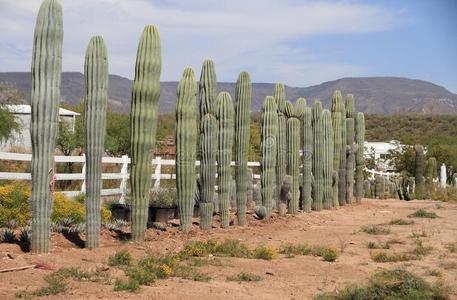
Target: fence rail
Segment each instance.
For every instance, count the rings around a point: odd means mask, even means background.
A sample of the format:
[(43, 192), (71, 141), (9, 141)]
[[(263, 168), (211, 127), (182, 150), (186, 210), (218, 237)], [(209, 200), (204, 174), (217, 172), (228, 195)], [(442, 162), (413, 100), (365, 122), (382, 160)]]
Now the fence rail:
[[(131, 162), (130, 158), (125, 155), (121, 157), (102, 157), (102, 164), (121, 164), (121, 169), (119, 173), (102, 173), (102, 180), (120, 180), (119, 188), (107, 189), (101, 189), (101, 196), (113, 196), (120, 195), (120, 203), (124, 202), (127, 191), (127, 180), (129, 179), (128, 166)], [(82, 171), (79, 173), (56, 173), (55, 177), (57, 181), (68, 180), (79, 180), (83, 181), (80, 191), (62, 191), (65, 195), (74, 196), (85, 192), (85, 172), (86, 164), (85, 155), (80, 156), (55, 156), (55, 163), (83, 163)], [(151, 176), (152, 179), (155, 180), (154, 187), (160, 187), (160, 180), (167, 180), (176, 179), (176, 174), (166, 173), (162, 173), (162, 166), (175, 166), (175, 160), (163, 159), (160, 157), (155, 157), (151, 162), (155, 169)], [(21, 161), (30, 162), (32, 158), (31, 154), (5, 152), (0, 152), (0, 160)], [(7, 180), (31, 180), (31, 173), (7, 172), (0, 172), (0, 179)], [(260, 167), (260, 162), (248, 162), (248, 167)], [(261, 178), (259, 174), (254, 174), (255, 179)], [(200, 165), (200, 161), (196, 161), (196, 166)], [(235, 162), (231, 162), (231, 166), (235, 166)]]

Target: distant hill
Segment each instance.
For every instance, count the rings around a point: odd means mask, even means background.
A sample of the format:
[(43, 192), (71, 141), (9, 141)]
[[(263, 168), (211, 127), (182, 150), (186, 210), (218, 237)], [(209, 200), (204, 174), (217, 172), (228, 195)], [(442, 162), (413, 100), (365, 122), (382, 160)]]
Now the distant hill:
[[(288, 98), (293, 101), (299, 97), (305, 97), (309, 103), (318, 97), (327, 108), (331, 102), (331, 95), (335, 89), (340, 89), (343, 94), (350, 93), (354, 94), (358, 110), (370, 113), (389, 114), (402, 113), (437, 114), (457, 114), (457, 95), (450, 92), (445, 88), (426, 81), (395, 77), (362, 77), (358, 78), (344, 78), (304, 88), (286, 86), (286, 93)], [(131, 80), (117, 75), (109, 75), (109, 100), (113, 110), (125, 112), (129, 111), (130, 104)], [(82, 73), (76, 72), (62, 72), (62, 100), (70, 104), (76, 104), (84, 97), (84, 78)], [(30, 96), (31, 85), (29, 72), (0, 72), (0, 81), (15, 85), (26, 93), (27, 102)], [(175, 107), (177, 82), (161, 82), (161, 97), (159, 103), (159, 110), (163, 112), (173, 112)], [(269, 83), (253, 83), (252, 111), (260, 111), (265, 96), (273, 94), (275, 84)], [(234, 97), (235, 83), (220, 82), (217, 89), (230, 92)]]

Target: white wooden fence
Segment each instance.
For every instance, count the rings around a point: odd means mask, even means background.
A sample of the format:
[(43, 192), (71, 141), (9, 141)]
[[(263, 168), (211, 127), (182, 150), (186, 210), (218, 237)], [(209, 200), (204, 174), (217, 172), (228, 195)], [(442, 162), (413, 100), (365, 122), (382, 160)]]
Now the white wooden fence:
[[(102, 157), (102, 164), (121, 164), (121, 169), (119, 173), (102, 173), (102, 180), (120, 180), (119, 188), (107, 189), (101, 189), (101, 196), (107, 196), (120, 195), (120, 202), (123, 203), (127, 192), (127, 181), (129, 177), (128, 169), (128, 165), (131, 162), (129, 157), (125, 155), (121, 157)], [(81, 156), (55, 156), (55, 163), (67, 163), (71, 162), (76, 163), (82, 163), (83, 165), (81, 173), (56, 173), (56, 180), (82, 180), (83, 183), (80, 191), (64, 191), (65, 195), (74, 196), (85, 192), (85, 165), (86, 167), (85, 155)], [(162, 173), (162, 166), (175, 166), (175, 160), (160, 159), (162, 157), (155, 157), (152, 161), (153, 166), (155, 166), (155, 170), (152, 175), (152, 179), (155, 179), (154, 187), (159, 187), (161, 178), (162, 180), (176, 179), (176, 174)], [(0, 152), (0, 160), (21, 161), (31, 161), (31, 154), (14, 153), (6, 152)], [(26, 173), (0, 172), (0, 180), (31, 180), (31, 173)], [(259, 167), (261, 163), (257, 162), (248, 162), (248, 167)], [(259, 179), (260, 175), (254, 173), (254, 178)], [(200, 161), (196, 161), (196, 166), (200, 165)], [(232, 162), (231, 165), (234, 166), (236, 162)]]

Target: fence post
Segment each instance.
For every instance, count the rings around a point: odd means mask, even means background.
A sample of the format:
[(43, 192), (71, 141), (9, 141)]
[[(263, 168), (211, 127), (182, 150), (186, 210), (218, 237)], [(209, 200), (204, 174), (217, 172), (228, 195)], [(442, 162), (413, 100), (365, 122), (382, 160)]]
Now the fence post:
[(155, 159), (157, 163), (155, 171), (155, 178), (154, 189), (158, 189), (160, 187), (161, 171), (161, 157), (156, 157)]
[(123, 160), (121, 171), (122, 177), (120, 185), (121, 195), (119, 202), (121, 204), (125, 204), (125, 197), (127, 190), (128, 169), (128, 157), (127, 155), (123, 155), (122, 158), (122, 162)]
[(84, 161), (83, 165), (82, 170), (81, 172), (84, 177), (83, 184), (82, 182), (81, 189), (81, 193), (84, 194), (86, 193), (86, 179), (85, 175), (86, 171), (86, 160), (85, 153), (82, 154), (82, 155), (84, 159)]

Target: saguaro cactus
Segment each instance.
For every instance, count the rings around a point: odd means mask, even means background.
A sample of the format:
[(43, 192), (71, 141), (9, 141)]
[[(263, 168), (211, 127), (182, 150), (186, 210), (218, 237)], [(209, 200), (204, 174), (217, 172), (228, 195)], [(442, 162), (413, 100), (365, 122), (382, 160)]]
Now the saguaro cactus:
[(322, 155), (323, 177), (323, 207), (326, 209), (333, 207), (333, 188), (332, 190), (334, 176), (333, 171), (333, 154), (334, 149), (332, 121), (330, 110), (324, 109), (322, 113), (323, 147)]
[(365, 122), (364, 115), (362, 112), (358, 112), (356, 120), (356, 140), (357, 148), (356, 159), (356, 186), (355, 190), (356, 202), (360, 203), (362, 198), (364, 194), (363, 181), (364, 180), (363, 176), (363, 172), (365, 165), (364, 153), (365, 131)]
[(132, 99), (130, 119), (131, 147), (131, 173), (130, 177), (131, 193), (132, 235), (132, 239), (139, 241), (144, 239), (144, 234), (147, 224), (149, 197), (149, 192), (151, 185), (152, 162), (152, 157), (155, 146), (157, 121), (158, 118), (157, 109), (160, 93), (161, 53), (159, 32), (155, 26), (150, 25), (145, 27), (140, 39), (137, 54), (135, 69), (135, 77), (132, 88)]
[(332, 100), (332, 119), (338, 118), (338, 114), (339, 112), (341, 125), (338, 128), (334, 123), (334, 142), (335, 146), (334, 151), (334, 160), (338, 159), (337, 165), (334, 161), (334, 169), (338, 171), (338, 201), (341, 206), (346, 205), (346, 113), (345, 106), (343, 102), (341, 92), (338, 90), (336, 90), (333, 95)]
[(310, 107), (306, 107), (304, 111), (303, 120), (303, 171), (303, 210), (306, 212), (310, 212), (312, 207), (312, 184), (313, 180), (312, 175), (313, 159), (314, 143), (312, 121), (312, 111)]
[(428, 189), (429, 189), (433, 188), (434, 184), (433, 180), (437, 177), (437, 164), (436, 159), (435, 157), (431, 157), (427, 160), (426, 171), (426, 184)]
[(277, 150), (276, 175), (276, 190), (275, 199), (278, 199), (281, 186), (283, 182), (287, 167), (287, 132), (287, 119), (285, 115), (286, 103), (286, 99), (285, 88), (282, 83), (277, 83), (275, 86), (274, 96), (277, 108), (278, 118), (278, 123)]
[(235, 134), (235, 159), (236, 163), (235, 168), (236, 192), (237, 214), (238, 225), (245, 225), (246, 223), (247, 185), (247, 166), (250, 136), (250, 112), (252, 93), (252, 86), (250, 76), (246, 71), (239, 74), (236, 85), (235, 104)]
[[(342, 134), (341, 129), (342, 131), (341, 120), (341, 112), (337, 111), (332, 112), (332, 119), (333, 139), (334, 143), (333, 150), (333, 169), (337, 174), (337, 178), (339, 179), (340, 167), (341, 155), (343, 145), (342, 142)], [(339, 181), (338, 179), (333, 188), (333, 207), (339, 207), (338, 194), (338, 187)]]
[(197, 136), (196, 117), (196, 97), (197, 85), (195, 79), (193, 70), (187, 67), (184, 71), (183, 76), (178, 85), (177, 94), (176, 121), (176, 175), (177, 197), (178, 208), (180, 216), (181, 230), (185, 232), (191, 230), (194, 204), (195, 178), (196, 142)]
[(233, 181), (231, 177), (230, 165), (232, 157), (233, 134), (234, 126), (234, 110), (232, 100), (230, 94), (226, 92), (222, 92), (218, 94), (217, 103), (217, 115), (219, 127), (218, 152), (218, 176), (219, 180), (218, 193), (220, 207), (221, 225), (224, 228), (229, 226), (230, 218), (229, 211), (230, 205), (231, 187)]
[(32, 210), (32, 238), (31, 247), (33, 252), (40, 253), (49, 251), (49, 238), (50, 218), (52, 206), (52, 195), (49, 185), (55, 172), (54, 167), (54, 154), (58, 125), (58, 114), (60, 98), (61, 70), (63, 34), (62, 8), (59, 0), (44, 0), (39, 10), (36, 22), (31, 72), (32, 77), (31, 104), (31, 129), (32, 157), (31, 166), (32, 188), (31, 202)]
[(425, 164), (425, 156), (424, 149), (422, 145), (415, 145), (415, 155), (416, 153), (415, 160), (415, 183), (416, 187), (415, 188), (416, 198), (420, 199), (424, 198), (425, 188), (425, 180), (424, 176)]
[(346, 154), (347, 152), (346, 161), (346, 203), (351, 203), (353, 198), (354, 177), (355, 161), (355, 156), (357, 149), (356, 145), (354, 144), (355, 140), (355, 108), (353, 96), (352, 94), (348, 94), (346, 98)]
[(267, 217), (271, 215), (273, 195), (275, 191), (275, 172), (277, 153), (276, 154), (277, 149), (276, 140), (278, 133), (278, 117), (277, 108), (275, 102), (275, 97), (267, 96), (264, 101), (261, 121), (262, 126), (261, 131), (261, 151), (262, 155), (261, 160), (261, 188), (262, 204), (265, 208)]
[(201, 153), (200, 180), (201, 184), (199, 208), (200, 222), (200, 228), (204, 230), (210, 230), (212, 227), (213, 205), (214, 193), (216, 181), (216, 162), (217, 140), (217, 134), (216, 105), (216, 75), (214, 62), (208, 59), (203, 62), (199, 85), (200, 111), (200, 147)]
[(316, 100), (313, 106), (312, 111), (312, 120), (314, 141), (313, 162), (313, 166), (312, 170), (313, 176), (313, 209), (317, 211), (322, 210), (323, 200), (323, 191), (324, 187), (323, 178), (323, 166), (324, 144), (324, 133), (322, 117), (322, 105), (320, 101)]
[(288, 145), (287, 150), (288, 150), (287, 154), (288, 162), (287, 171), (287, 175), (291, 175), (291, 188), (290, 190), (291, 196), (288, 207), (288, 212), (292, 214), (298, 213), (299, 203), (299, 183), (300, 151), (300, 121), (301, 115), (299, 115), (300, 112), (295, 109), (288, 100), (286, 104), (287, 106), (286, 112), (287, 120), (287, 141)]
[(86, 247), (91, 249), (99, 246), (99, 236), (101, 224), (100, 203), (100, 194), (102, 187), (102, 183), (101, 174), (102, 166), (101, 162), (104, 151), (104, 142), (106, 122), (106, 111), (108, 96), (108, 69), (107, 50), (103, 38), (99, 36), (95, 36), (91, 40), (86, 51), (85, 64), (85, 85), (86, 89), (84, 125), (85, 129), (86, 169), (86, 197), (85, 201), (86, 207)]

